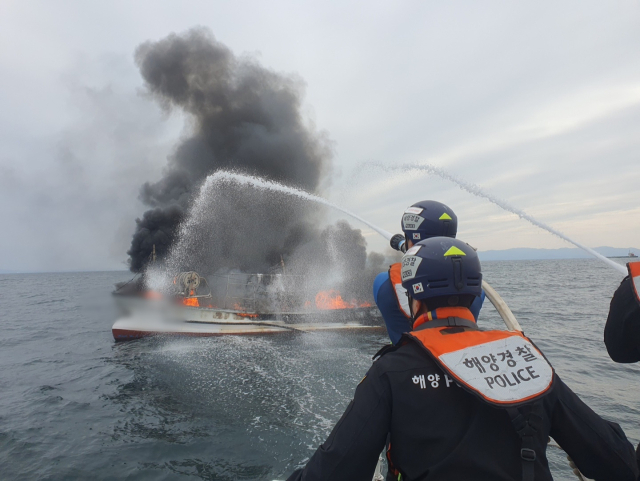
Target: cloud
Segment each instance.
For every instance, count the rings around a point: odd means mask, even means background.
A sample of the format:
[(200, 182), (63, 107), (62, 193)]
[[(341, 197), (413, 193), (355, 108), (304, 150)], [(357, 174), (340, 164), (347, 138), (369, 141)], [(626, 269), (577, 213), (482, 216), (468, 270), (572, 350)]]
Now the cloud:
[[(126, 258), (126, 249), (133, 227), (131, 219), (143, 209), (137, 200), (139, 186), (143, 179), (156, 177), (169, 151), (168, 140), (176, 135), (175, 124), (154, 105), (131, 88), (120, 85), (117, 78), (110, 78), (105, 70), (113, 71), (114, 58), (107, 61), (81, 62), (66, 73), (63, 82), (69, 104), (66, 115), (72, 119), (55, 131), (34, 139), (28, 144), (18, 144), (13, 152), (2, 152), (2, 181), (4, 187), (0, 193), (0, 215), (3, 223), (14, 235), (0, 239), (0, 267), (4, 269), (31, 270), (126, 268), (122, 263)], [(96, 83), (82, 75), (93, 68), (101, 72)]]
[[(370, 2), (364, 12), (360, 3), (295, 2), (282, 0), (277, 9), (261, 4), (249, 9), (242, 3), (194, 2), (179, 6), (154, 2), (42, 5), (36, 11), (24, 1), (3, 5), (0, 20), (0, 172), (0, 217), (12, 230), (12, 239), (0, 243), (0, 263), (42, 265), (50, 260), (33, 258), (48, 245), (64, 265), (68, 242), (80, 242), (79, 259), (91, 263), (96, 256), (84, 247), (95, 243), (89, 206), (96, 209), (107, 188), (118, 189), (119, 198), (100, 216), (115, 225), (116, 239), (123, 237), (131, 218), (136, 216), (133, 185), (143, 181), (135, 167), (109, 167), (109, 158), (144, 159), (140, 165), (157, 179), (182, 125), (169, 127), (156, 107), (135, 94), (141, 83), (131, 55), (139, 43), (204, 23), (235, 52), (249, 51), (275, 71), (296, 72), (306, 83), (306, 100), (316, 122), (334, 139), (334, 162), (341, 174), (324, 194), (390, 231), (396, 229), (400, 210), (419, 199), (433, 198), (450, 204), (461, 218), (461, 236), (467, 232), (485, 249), (513, 247), (563, 247), (556, 239), (439, 179), (421, 176), (387, 178), (372, 172), (358, 172), (358, 165), (371, 160), (391, 164), (426, 162), (437, 164), (484, 188), (589, 245), (633, 245), (640, 233), (635, 210), (640, 179), (639, 145), (640, 11), (635, 3), (584, 1), (519, 3), (489, 2), (408, 3)], [(148, 147), (124, 148), (125, 133), (110, 130), (110, 122), (140, 132)], [(57, 80), (64, 72), (78, 79), (74, 102), (68, 102), (69, 86)], [(122, 145), (113, 155), (99, 154), (112, 143)], [(371, 248), (377, 249), (376, 236), (363, 229)], [(99, 22), (68, 22), (69, 18), (100, 18)], [(74, 212), (83, 222), (66, 219), (66, 212)], [(102, 125), (95, 117), (97, 112), (106, 119)], [(31, 216), (46, 212), (36, 223)], [(84, 189), (74, 190), (70, 178)], [(114, 254), (107, 265), (119, 262)], [(80, 50), (85, 59), (75, 63)], [(137, 119), (128, 125), (124, 117)]]

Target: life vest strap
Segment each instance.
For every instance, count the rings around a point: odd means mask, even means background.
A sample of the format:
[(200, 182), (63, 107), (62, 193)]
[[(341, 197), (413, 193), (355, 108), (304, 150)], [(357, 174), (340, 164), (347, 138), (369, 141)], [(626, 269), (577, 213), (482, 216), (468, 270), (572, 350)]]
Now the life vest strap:
[(543, 428), (542, 406), (542, 402), (536, 402), (531, 405), (531, 411), (525, 414), (523, 408), (507, 408), (506, 410), (511, 420), (512, 425), (521, 439), (521, 447), (520, 454), (522, 461), (522, 481), (534, 481), (535, 477), (535, 463), (537, 456), (535, 449), (535, 443), (534, 436)]
[(401, 312), (402, 312), (407, 319), (411, 319), (412, 318), (410, 310), (409, 303), (405, 290), (402, 285), (401, 268), (401, 263), (395, 263), (389, 267), (389, 278)]
[(443, 319), (438, 319), (426, 322), (417, 327), (414, 331), (419, 331), (425, 329), (443, 327), (464, 327), (469, 328), (475, 330), (479, 329), (476, 323), (463, 318), (455, 317), (448, 317)]

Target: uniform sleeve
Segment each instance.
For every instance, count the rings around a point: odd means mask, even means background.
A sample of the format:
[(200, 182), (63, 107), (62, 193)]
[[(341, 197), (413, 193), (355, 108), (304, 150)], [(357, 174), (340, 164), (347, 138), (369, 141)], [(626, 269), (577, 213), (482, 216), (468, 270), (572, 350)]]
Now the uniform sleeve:
[(604, 331), (604, 341), (608, 352), (612, 360), (621, 363), (630, 363), (640, 361), (640, 305), (634, 293), (631, 278), (626, 277), (615, 292), (611, 302), (608, 316)]
[(391, 407), (389, 386), (386, 378), (378, 376), (374, 365), (371, 370), (358, 386), (353, 399), (327, 439), (312, 456), (305, 468), (294, 472), (286, 481), (371, 481), (380, 454), (384, 447), (390, 424)]
[(599, 481), (635, 481), (639, 473), (638, 467), (633, 447), (618, 424), (604, 420), (579, 399), (560, 379), (556, 377), (556, 384), (554, 388), (558, 396), (552, 414), (550, 434), (573, 460), (582, 473), (587, 477)]
[(383, 317), (389, 337), (392, 343), (395, 344), (400, 340), (402, 334), (411, 330), (411, 324), (408, 318), (402, 311), (398, 303), (395, 292), (388, 273), (384, 272), (377, 276), (374, 282), (374, 300)]
[(477, 322), (479, 314), (486, 296), (484, 289), (482, 292), (480, 296), (476, 297), (471, 306), (470, 305), (470, 310)]
[(378, 297), (380, 290), (382, 286), (385, 282), (389, 281), (389, 276), (388, 272), (382, 272), (378, 274), (374, 280), (373, 287), (373, 296), (377, 305), (378, 302)]

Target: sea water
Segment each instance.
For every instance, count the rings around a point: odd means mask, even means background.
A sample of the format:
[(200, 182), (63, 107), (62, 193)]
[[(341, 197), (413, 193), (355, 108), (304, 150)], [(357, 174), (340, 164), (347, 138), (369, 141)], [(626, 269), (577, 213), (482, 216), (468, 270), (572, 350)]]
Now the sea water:
[[(262, 480), (283, 479), (315, 452), (346, 407), (358, 383), (371, 364), (371, 357), (387, 340), (385, 332), (316, 333), (242, 337), (149, 339), (115, 344), (110, 329), (118, 314), (110, 294), (112, 283), (129, 279), (127, 272), (102, 273), (22, 274), (0, 275), (0, 478), (4, 480), (25, 479), (150, 479)], [(504, 297), (526, 332), (545, 353), (565, 382), (599, 414), (620, 424), (636, 446), (640, 438), (640, 365), (618, 365), (609, 360), (601, 337), (610, 299), (620, 280), (620, 275), (592, 258), (575, 260), (483, 262), (485, 278)], [(549, 448), (548, 456), (556, 480), (575, 480), (561, 450)], [(501, 327), (501, 320), (487, 301), (478, 321), (486, 327)]]

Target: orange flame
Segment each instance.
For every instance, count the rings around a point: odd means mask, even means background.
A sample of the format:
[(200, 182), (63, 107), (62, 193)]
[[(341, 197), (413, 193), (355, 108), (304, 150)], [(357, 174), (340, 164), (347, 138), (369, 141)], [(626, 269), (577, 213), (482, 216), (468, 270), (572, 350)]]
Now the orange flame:
[(316, 307), (321, 310), (336, 309), (346, 309), (360, 307), (370, 307), (371, 303), (365, 302), (361, 303), (356, 300), (352, 300), (348, 302), (343, 299), (339, 291), (333, 289), (326, 291), (321, 291), (316, 295), (315, 300)]
[(195, 307), (199, 307), (200, 306), (199, 302), (197, 298), (186, 298), (184, 299), (183, 300), (183, 304), (187, 306)]
[[(253, 313), (237, 312), (236, 315), (243, 317), (250, 318), (254, 318), (258, 317), (258, 313)], [(234, 310), (239, 311), (245, 311), (245, 308), (241, 306), (237, 303), (235, 303), (234, 306)]]

